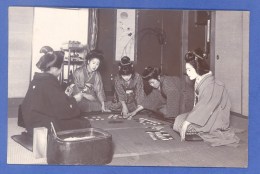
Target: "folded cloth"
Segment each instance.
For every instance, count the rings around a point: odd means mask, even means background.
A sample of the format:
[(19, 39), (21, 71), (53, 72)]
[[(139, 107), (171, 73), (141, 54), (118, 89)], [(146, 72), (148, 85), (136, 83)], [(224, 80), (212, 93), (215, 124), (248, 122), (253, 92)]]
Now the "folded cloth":
[(203, 139), (199, 136), (197, 131), (196, 130), (193, 126), (193, 124), (190, 124), (187, 129), (185, 136), (185, 140), (188, 141), (203, 141)]
[(196, 134), (192, 135), (186, 134), (185, 137), (185, 141), (203, 141), (203, 140), (200, 136)]
[(186, 135), (197, 135), (198, 133), (194, 127), (193, 124), (189, 124), (187, 128)]
[(236, 135), (233, 129), (228, 129), (224, 131), (222, 130), (218, 130), (208, 133), (200, 133), (200, 137), (206, 142), (210, 143), (210, 145), (214, 147), (217, 146), (221, 146), (225, 145), (227, 146), (238, 147), (239, 145), (240, 140)]

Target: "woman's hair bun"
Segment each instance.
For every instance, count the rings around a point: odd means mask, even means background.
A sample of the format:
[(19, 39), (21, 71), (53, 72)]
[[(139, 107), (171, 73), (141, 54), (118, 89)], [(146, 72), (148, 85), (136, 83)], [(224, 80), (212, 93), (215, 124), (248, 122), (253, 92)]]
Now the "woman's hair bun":
[(119, 75), (125, 75), (134, 74), (134, 71), (133, 64), (130, 59), (129, 57), (125, 56), (123, 57), (122, 57), (120, 62), (119, 63)]
[(123, 57), (122, 57), (120, 62), (119, 65), (120, 66), (127, 66), (132, 65), (132, 63), (129, 57), (125, 56)]
[(40, 49), (40, 53), (46, 54), (51, 53), (54, 51), (50, 46), (44, 46)]
[(147, 68), (146, 66), (142, 75), (142, 77), (143, 79), (149, 81), (147, 80), (154, 79), (158, 79), (159, 75), (160, 77), (161, 72), (160, 68), (150, 67), (152, 66), (147, 66)]
[(207, 59), (207, 55), (203, 49), (199, 48), (195, 49), (194, 51), (190, 51), (185, 54), (185, 59), (186, 63), (188, 63), (193, 66), (193, 67), (199, 75), (202, 75), (208, 73), (210, 71), (209, 66), (206, 60)]
[(190, 51), (185, 54), (185, 58), (186, 62), (188, 62), (194, 60), (200, 59), (202, 60), (207, 58), (206, 53), (200, 48), (195, 49), (194, 51)]
[(94, 58), (98, 58), (101, 62), (104, 58), (103, 53), (101, 50), (98, 50), (94, 49), (96, 50), (91, 50), (86, 56), (86, 60), (90, 60)]
[(61, 68), (63, 61), (64, 56), (64, 52), (62, 51), (53, 51), (53, 53), (52, 54), (48, 53), (44, 54), (39, 60), (36, 65), (40, 70), (46, 72), (44, 71), (48, 71), (51, 67), (54, 67)]

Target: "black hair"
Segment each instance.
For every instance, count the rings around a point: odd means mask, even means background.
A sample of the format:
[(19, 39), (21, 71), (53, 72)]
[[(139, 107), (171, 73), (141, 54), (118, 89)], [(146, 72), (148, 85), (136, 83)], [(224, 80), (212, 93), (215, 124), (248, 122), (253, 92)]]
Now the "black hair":
[(154, 79), (159, 80), (159, 77), (161, 73), (161, 70), (158, 68), (156, 68), (148, 66), (147, 68), (146, 66), (142, 75), (143, 80), (148, 81), (151, 79)]
[[(133, 67), (133, 63), (131, 62), (129, 57), (125, 56), (123, 57), (122, 57), (120, 62), (119, 63), (119, 74), (120, 76), (125, 75), (130, 75), (130, 74), (134, 75), (134, 71), (135, 72)], [(133, 77), (134, 76), (130, 77), (133, 78)]]
[(90, 61), (95, 58), (99, 59), (101, 63), (103, 61), (104, 57), (103, 56), (103, 52), (99, 50), (92, 50), (86, 55), (85, 59), (86, 61)]
[(40, 49), (40, 53), (44, 53), (45, 54), (50, 53), (54, 51), (50, 46), (44, 46)]
[(191, 64), (199, 75), (203, 75), (209, 72), (210, 70), (209, 71), (209, 66), (206, 60), (207, 58), (206, 54), (205, 53), (201, 48), (198, 48), (193, 51), (189, 51), (189, 52), (185, 54), (185, 59), (186, 63), (187, 63)]
[(51, 67), (55, 67), (59, 69), (61, 68), (63, 62), (64, 56), (64, 52), (60, 51), (52, 51), (54, 50), (50, 47), (48, 48), (51, 48), (51, 51), (49, 51), (44, 48), (45, 46), (40, 50), (44, 50), (46, 51), (41, 52), (41, 51), (39, 52), (44, 53), (44, 55), (40, 57), (40, 58), (36, 65), (41, 71), (45, 72), (49, 71)]

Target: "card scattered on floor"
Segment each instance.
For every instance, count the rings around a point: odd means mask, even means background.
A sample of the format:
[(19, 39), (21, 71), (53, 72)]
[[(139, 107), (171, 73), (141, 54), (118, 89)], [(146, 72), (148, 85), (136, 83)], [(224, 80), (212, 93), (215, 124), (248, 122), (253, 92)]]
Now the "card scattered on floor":
[(99, 121), (100, 119), (100, 121), (108, 119), (111, 120), (112, 119), (113, 120), (120, 119), (124, 119), (123, 116), (116, 114), (112, 114), (108, 115), (108, 117), (100, 116), (96, 115), (98, 116), (85, 117), (87, 118), (91, 121)]
[(144, 118), (140, 118), (138, 119), (134, 119), (144, 125), (148, 125), (146, 124), (155, 126), (160, 125), (164, 125), (164, 124), (158, 121), (148, 119)]
[(164, 131), (146, 131), (147, 134), (154, 140), (164, 140), (162, 141), (172, 140), (174, 139), (170, 134)]
[(96, 121), (100, 120), (104, 120), (106, 119), (100, 116), (92, 116), (88, 118), (90, 121), (91, 121), (98, 120)]
[(123, 119), (123, 116), (116, 114), (112, 114), (108, 116), (108, 119)]

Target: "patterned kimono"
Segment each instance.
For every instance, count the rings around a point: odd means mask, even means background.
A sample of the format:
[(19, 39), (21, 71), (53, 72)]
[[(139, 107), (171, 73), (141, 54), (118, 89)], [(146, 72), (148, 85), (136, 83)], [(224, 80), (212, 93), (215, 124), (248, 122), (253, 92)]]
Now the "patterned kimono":
[(26, 128), (29, 133), (32, 133), (33, 128), (40, 127), (45, 127), (50, 129), (50, 122), (54, 122), (54, 126), (57, 131), (64, 130), (83, 128), (90, 127), (88, 120), (80, 117), (80, 111), (76, 101), (73, 97), (68, 97), (64, 92), (60, 85), (58, 79), (54, 76), (48, 73), (35, 73), (34, 77), (29, 86), (28, 90), (24, 99), (21, 106), (22, 116)]
[(192, 92), (193, 94), (193, 89), (184, 82), (181, 82), (179, 78), (178, 77), (170, 76), (161, 76), (160, 81), (160, 90), (158, 89), (153, 89), (151, 93), (150, 94), (146, 96), (141, 105), (146, 109), (151, 110), (155, 112), (163, 114), (164, 117), (170, 118), (170, 117), (174, 118), (178, 115), (182, 113), (190, 111), (192, 107), (192, 105), (193, 97)]
[(78, 103), (81, 110), (83, 112), (101, 111), (101, 102), (105, 101), (105, 95), (103, 87), (102, 79), (100, 73), (96, 71), (90, 73), (87, 69), (85, 63), (84, 65), (76, 69), (73, 74), (73, 80), (75, 84), (75, 86), (73, 94), (74, 94), (78, 93), (84, 89), (88, 89), (84, 91), (84, 92), (93, 96), (96, 100), (94, 101), (90, 101), (84, 98)]
[(192, 124), (188, 126), (192, 129), (205, 141), (210, 142), (214, 146), (230, 144), (239, 142), (239, 139), (235, 135), (229, 128), (230, 120), (230, 111), (231, 105), (229, 97), (226, 89), (223, 83), (217, 80), (213, 77), (211, 73), (207, 73), (202, 79), (195, 87), (195, 105), (191, 112), (186, 113), (178, 116), (175, 121), (173, 128), (174, 130), (179, 132), (181, 131), (182, 123), (186, 120)]
[(114, 100), (110, 107), (111, 110), (120, 110), (121, 112), (122, 106), (120, 101), (125, 101), (129, 111), (130, 112), (134, 111), (137, 107), (137, 105), (140, 105), (143, 100), (144, 96), (143, 85), (143, 81), (141, 76), (137, 73), (135, 73), (133, 77), (127, 82), (118, 75), (115, 78), (115, 91), (116, 91)]

